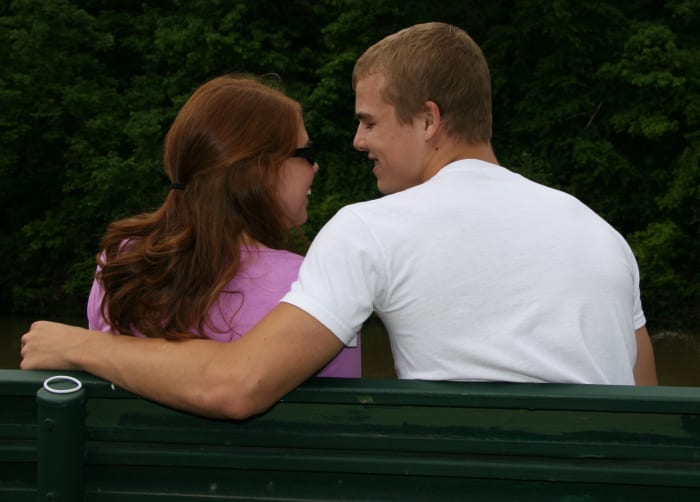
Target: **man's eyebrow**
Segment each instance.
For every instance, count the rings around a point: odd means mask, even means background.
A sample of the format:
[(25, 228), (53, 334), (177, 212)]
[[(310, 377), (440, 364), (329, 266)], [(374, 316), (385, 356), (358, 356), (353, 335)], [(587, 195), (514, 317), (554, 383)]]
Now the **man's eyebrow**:
[(356, 113), (355, 114), (355, 119), (361, 121), (367, 121), (372, 119), (372, 117), (370, 114), (363, 112), (358, 112)]

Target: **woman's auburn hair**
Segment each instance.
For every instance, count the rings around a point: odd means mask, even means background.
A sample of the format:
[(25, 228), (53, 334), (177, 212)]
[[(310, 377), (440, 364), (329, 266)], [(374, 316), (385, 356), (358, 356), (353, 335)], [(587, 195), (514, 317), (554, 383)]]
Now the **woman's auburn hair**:
[(156, 211), (110, 223), (102, 242), (102, 251), (97, 257), (99, 268), (96, 276), (106, 293), (101, 306), (103, 316), (115, 332), (173, 339), (203, 337), (209, 310), (238, 270), (243, 236), (269, 247), (279, 249), (290, 225), (277, 199), (281, 165), (294, 151), (302, 118), (301, 106), (291, 98), (251, 77), (223, 76), (209, 81), (197, 89), (178, 113), (164, 141), (164, 169), (173, 184), (183, 189), (172, 189), (161, 206)]

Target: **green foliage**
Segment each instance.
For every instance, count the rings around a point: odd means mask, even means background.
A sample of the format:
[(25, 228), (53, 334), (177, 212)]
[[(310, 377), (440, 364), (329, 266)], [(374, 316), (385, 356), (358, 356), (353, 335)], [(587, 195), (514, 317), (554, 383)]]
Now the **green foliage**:
[(687, 235), (673, 221), (653, 222), (645, 229), (631, 234), (630, 241), (635, 250), (640, 266), (643, 296), (654, 300), (646, 303), (645, 312), (651, 318), (668, 324), (679, 321), (669, 316), (681, 315), (683, 319), (697, 320), (698, 298), (700, 294), (700, 285), (695, 281), (687, 281), (688, 273), (697, 276), (698, 264), (697, 254), (693, 255), (697, 248), (697, 242), (693, 243), (693, 238)]
[(84, 0), (16, 0), (0, 5), (0, 159), (0, 309), (7, 311), (74, 314), (83, 310), (102, 234), (109, 221), (156, 207), (166, 192), (161, 163), (163, 136), (181, 104), (203, 81), (222, 73), (277, 74), (285, 91), (303, 103), (308, 131), (319, 149), (320, 172), (314, 185), (306, 236), (310, 238), (342, 205), (379, 196), (368, 161), (351, 147), (355, 126), (350, 78), (354, 61), (365, 48), (387, 34), (417, 22), (440, 20), (463, 26), (483, 48), (491, 66), (494, 95), (494, 144), (501, 163), (534, 179), (574, 194), (612, 223), (630, 241), (639, 260), (645, 309), (650, 319), (679, 319), (698, 323), (700, 292), (697, 282), (700, 251), (700, 47), (697, 29), (700, 19), (700, 4), (692, 0), (579, 2), (575, 0), (501, 2), (447, 1), (432, 15), (419, 0), (266, 0), (129, 2)]

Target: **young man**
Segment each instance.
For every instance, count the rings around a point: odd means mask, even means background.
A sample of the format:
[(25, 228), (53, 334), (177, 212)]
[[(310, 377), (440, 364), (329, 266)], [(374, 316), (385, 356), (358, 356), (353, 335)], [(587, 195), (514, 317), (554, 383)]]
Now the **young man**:
[(640, 299), (638, 270), (633, 254), (622, 237), (596, 214), (569, 195), (532, 182), (498, 165), (491, 147), (491, 96), (488, 66), (480, 49), (462, 30), (439, 22), (409, 27), (376, 43), (360, 57), (353, 72), (358, 128), (353, 144), (373, 162), (379, 188), (387, 197), (346, 207), (330, 220), (314, 240), (296, 282), (280, 304), (247, 335), (230, 345), (202, 340), (178, 342), (107, 335), (52, 323), (35, 323), (23, 339), (23, 369), (83, 369), (134, 392), (170, 405), (213, 416), (244, 418), (263, 411), (327, 363), (358, 330), (372, 311), (376, 311), (389, 331), (398, 377), (407, 379), (622, 384), (656, 384), (656, 371)]

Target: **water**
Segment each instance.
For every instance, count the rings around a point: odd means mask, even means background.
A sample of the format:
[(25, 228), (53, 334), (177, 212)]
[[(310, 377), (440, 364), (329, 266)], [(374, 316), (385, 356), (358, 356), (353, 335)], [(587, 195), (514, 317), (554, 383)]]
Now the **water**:
[(660, 385), (675, 386), (700, 386), (700, 333), (684, 333), (673, 331), (660, 330), (651, 334)]
[[(654, 347), (660, 386), (687, 386), (700, 387), (700, 333), (685, 333), (676, 331), (660, 330), (650, 330)], [(372, 318), (363, 329), (362, 347), (363, 351), (363, 375), (367, 378), (395, 378), (392, 358), (387, 335), (379, 322)], [(0, 368), (4, 369), (19, 368), (20, 335), (26, 332), (34, 319), (0, 317)], [(71, 324), (85, 325), (84, 319), (54, 319)]]

